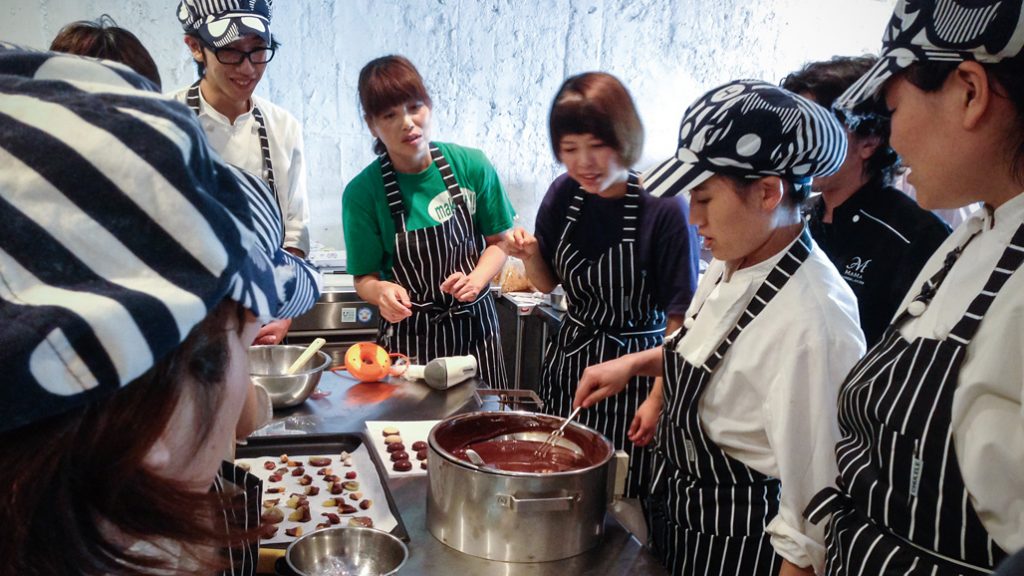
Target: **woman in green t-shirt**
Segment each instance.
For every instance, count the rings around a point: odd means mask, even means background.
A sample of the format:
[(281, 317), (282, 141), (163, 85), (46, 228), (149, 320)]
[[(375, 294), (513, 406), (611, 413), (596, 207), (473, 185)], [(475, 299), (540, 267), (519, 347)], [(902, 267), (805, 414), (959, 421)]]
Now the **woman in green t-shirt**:
[(354, 275), (357, 294), (380, 309), (382, 320), (378, 339), (389, 351), (407, 354), (420, 364), (443, 356), (472, 355), (478, 360), (480, 378), (487, 387), (507, 388), (494, 298), (488, 289), (491, 278), (500, 270), (507, 256), (500, 246), (503, 233), (512, 227), (514, 213), (494, 170), (481, 151), (450, 144), (429, 142), (432, 101), (417, 70), (405, 57), (391, 55), (370, 61), (360, 72), (358, 88), (365, 121), (374, 137), (378, 157), (347, 185), (343, 197), (343, 224), (348, 255), (347, 270)]

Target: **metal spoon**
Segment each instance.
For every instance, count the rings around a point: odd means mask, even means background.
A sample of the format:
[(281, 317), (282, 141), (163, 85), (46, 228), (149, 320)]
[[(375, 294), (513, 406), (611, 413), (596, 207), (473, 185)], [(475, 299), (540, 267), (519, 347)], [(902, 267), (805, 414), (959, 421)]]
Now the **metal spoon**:
[(483, 466), (485, 463), (481, 456), (477, 452), (471, 448), (465, 448), (464, 452), (469, 459), (472, 463), (478, 466)]

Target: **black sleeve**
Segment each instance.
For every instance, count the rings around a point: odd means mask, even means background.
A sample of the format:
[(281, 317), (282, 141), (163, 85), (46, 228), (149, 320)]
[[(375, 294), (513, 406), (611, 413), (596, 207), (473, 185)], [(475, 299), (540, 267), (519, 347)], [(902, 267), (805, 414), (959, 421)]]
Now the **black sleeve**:
[(688, 224), (688, 206), (683, 196), (668, 198), (657, 198), (647, 204), (652, 209), (655, 229), (650, 242), (651, 257), (647, 260), (653, 264), (649, 273), (654, 283), (654, 292), (657, 302), (670, 315), (684, 315), (696, 289), (699, 254), (699, 249), (694, 228)]
[(562, 186), (560, 185), (561, 179), (556, 179), (549, 187), (538, 209), (534, 230), (534, 235), (537, 239), (540, 254), (554, 273), (553, 258), (564, 223), (566, 209), (560, 193)]

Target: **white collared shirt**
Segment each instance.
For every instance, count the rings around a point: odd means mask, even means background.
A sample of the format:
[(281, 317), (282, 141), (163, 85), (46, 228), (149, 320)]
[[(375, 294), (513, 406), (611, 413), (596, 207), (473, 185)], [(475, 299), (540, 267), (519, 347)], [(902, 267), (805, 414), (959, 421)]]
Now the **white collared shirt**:
[[(784, 558), (799, 566), (812, 566), (820, 572), (824, 566), (824, 524), (816, 526), (806, 521), (801, 514), (809, 501), (819, 490), (833, 485), (838, 474), (834, 449), (839, 437), (837, 418), (837, 392), (844, 378), (865, 350), (855, 296), (820, 248), (815, 244), (808, 258), (761, 313), (747, 326), (715, 371), (701, 400), (700, 411), (702, 426), (713, 441), (731, 457), (764, 474), (782, 480), (779, 515), (766, 527), (774, 549)], [(727, 270), (725, 262), (714, 260), (701, 280), (686, 317), (697, 316), (676, 349), (690, 363), (701, 366), (736, 323), (750, 299), (786, 250), (766, 261), (731, 273), (727, 279), (717, 282)]]
[[(266, 125), (279, 203), (285, 224), (284, 247), (298, 248), (308, 255), (310, 242), (308, 229), (309, 215), (302, 127), (288, 111), (253, 94), (252, 101), (262, 112)], [(207, 102), (200, 91), (199, 121), (211, 146), (227, 162), (259, 176), (266, 182), (268, 177), (264, 169), (257, 124), (251, 110), (238, 117), (233, 124)], [(174, 93), (174, 98), (185, 103), (188, 87)]]
[[(996, 298), (967, 349), (953, 401), (952, 424), (956, 454), (966, 487), (983, 524), (995, 542), (1008, 553), (1024, 548), (1024, 413), (1021, 406), (1024, 393), (1024, 270), (1018, 270), (1009, 279)], [(899, 331), (908, 341), (918, 337), (944, 339), (963, 315), (969, 304), (982, 289), (1014, 233), (1024, 220), (1024, 192), (990, 213), (987, 208), (976, 211), (954, 231), (925, 265), (899, 309), (904, 310), (926, 280), (940, 268), (947, 253), (964, 242), (975, 231), (982, 230), (966, 247), (922, 315), (903, 323)]]

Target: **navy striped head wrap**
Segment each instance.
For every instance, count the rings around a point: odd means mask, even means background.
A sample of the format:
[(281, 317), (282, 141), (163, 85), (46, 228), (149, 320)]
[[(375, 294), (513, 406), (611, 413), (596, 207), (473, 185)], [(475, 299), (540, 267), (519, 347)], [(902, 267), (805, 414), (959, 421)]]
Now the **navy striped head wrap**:
[(882, 52), (878, 62), (834, 102), (834, 107), (845, 110), (854, 110), (861, 104), (878, 96), (887, 81), (916, 62), (953, 62), (975, 61), (983, 63), (992, 63), (1016, 56), (1024, 50), (1024, 2), (1020, 0), (898, 0), (884, 34)]
[(848, 144), (845, 131), (830, 111), (800, 96), (774, 85), (759, 80), (737, 80), (715, 88), (705, 94), (687, 109), (681, 124), (677, 154), (644, 174), (644, 186), (654, 196), (670, 196), (688, 191), (715, 174), (749, 178), (780, 176), (796, 184), (808, 184), (812, 177), (829, 175), (837, 171), (844, 161)]
[(202, 130), (187, 107), (146, 89), (152, 85), (125, 67), (73, 56), (27, 51), (0, 43), (0, 241), (0, 432), (63, 412), (110, 393), (135, 380), (177, 347), (214, 306), (226, 298), (235, 299), (262, 320), (295, 316), (312, 307), (318, 295), (319, 275), (308, 264), (281, 250), (281, 215), (267, 187), (256, 177), (223, 163), (208, 147)]

